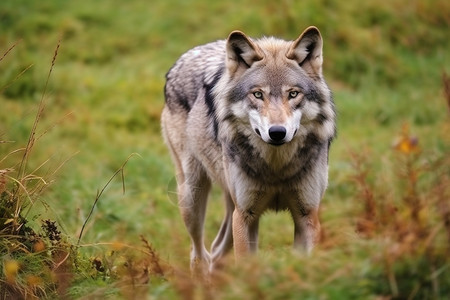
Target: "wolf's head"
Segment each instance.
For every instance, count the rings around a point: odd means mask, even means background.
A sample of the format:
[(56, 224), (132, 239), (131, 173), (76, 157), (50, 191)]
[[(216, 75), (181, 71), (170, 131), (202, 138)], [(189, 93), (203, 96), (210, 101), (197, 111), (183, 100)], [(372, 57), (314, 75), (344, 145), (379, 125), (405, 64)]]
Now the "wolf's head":
[(274, 145), (282, 145), (291, 141), (298, 135), (305, 136), (313, 131), (320, 139), (329, 140), (334, 134), (334, 110), (330, 92), (322, 76), (322, 40), (319, 30), (315, 27), (309, 27), (294, 41), (288, 41), (272, 38), (253, 40), (240, 31), (235, 31), (230, 34), (226, 43), (226, 73), (225, 80), (220, 83), (216, 91), (220, 100), (226, 102), (221, 104), (220, 112), (225, 120), (232, 120), (246, 136), (257, 135), (266, 143)]

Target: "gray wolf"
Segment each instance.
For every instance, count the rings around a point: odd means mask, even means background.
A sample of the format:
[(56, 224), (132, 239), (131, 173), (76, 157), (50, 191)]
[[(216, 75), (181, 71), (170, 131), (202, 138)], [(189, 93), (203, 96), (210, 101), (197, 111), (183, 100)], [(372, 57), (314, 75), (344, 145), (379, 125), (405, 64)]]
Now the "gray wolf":
[[(191, 268), (194, 273), (204, 273), (213, 270), (220, 258), (233, 248), (237, 260), (249, 253), (256, 251), (258, 240), (258, 223), (263, 212), (269, 209), (290, 211), (294, 225), (294, 247), (309, 253), (318, 240), (320, 231), (318, 209), (328, 183), (328, 156), (330, 144), (336, 133), (335, 110), (331, 93), (322, 75), (322, 37), (317, 27), (308, 27), (295, 41), (287, 41), (271, 37), (253, 39), (238, 31), (232, 32), (227, 39), (196, 47), (183, 54), (166, 75), (165, 95), (166, 101), (161, 118), (163, 135), (176, 168), (178, 201), (181, 214), (192, 242), (191, 259)], [(223, 189), (226, 209), (224, 219), (209, 252), (204, 245), (204, 225), (208, 194), (213, 181)]]

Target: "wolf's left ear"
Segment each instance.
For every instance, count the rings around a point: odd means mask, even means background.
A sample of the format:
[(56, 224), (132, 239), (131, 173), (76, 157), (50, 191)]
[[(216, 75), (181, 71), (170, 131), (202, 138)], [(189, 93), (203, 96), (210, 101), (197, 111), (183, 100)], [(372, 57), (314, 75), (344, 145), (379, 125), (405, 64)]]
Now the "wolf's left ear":
[(226, 47), (226, 53), (227, 57), (226, 64), (229, 71), (232, 74), (239, 70), (244, 70), (250, 68), (253, 63), (262, 59), (263, 57), (257, 47), (243, 32), (239, 31), (233, 31), (229, 36), (227, 40)]
[(322, 76), (322, 66), (323, 60), (322, 51), (323, 43), (321, 35), (317, 27), (311, 26), (306, 29), (292, 44), (286, 56), (290, 59), (297, 61), (300, 66), (311, 76)]

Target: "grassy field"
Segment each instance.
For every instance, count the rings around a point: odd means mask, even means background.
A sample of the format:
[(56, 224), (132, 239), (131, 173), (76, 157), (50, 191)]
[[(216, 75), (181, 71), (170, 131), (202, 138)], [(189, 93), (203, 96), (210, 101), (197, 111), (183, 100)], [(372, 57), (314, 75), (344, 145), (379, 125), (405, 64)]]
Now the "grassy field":
[[(346, 1), (330, 0), (312, 1), (230, 1), (216, 2), (203, 0), (59, 1), (2, 0), (0, 8), (0, 299), (22, 298), (119, 299), (445, 299), (450, 293), (450, 115), (450, 82), (444, 75), (450, 73), (450, 2), (445, 0)], [(222, 270), (208, 283), (191, 279), (188, 268), (189, 240), (174, 199), (174, 169), (160, 134), (159, 116), (164, 104), (163, 90), (165, 74), (180, 54), (194, 46), (214, 40), (226, 38), (230, 31), (239, 29), (254, 37), (272, 35), (294, 40), (309, 24), (318, 26), (324, 38), (324, 73), (333, 93), (338, 112), (338, 137), (331, 147), (329, 186), (321, 209), (322, 241), (310, 258), (291, 252), (293, 225), (287, 213), (265, 215), (260, 226), (260, 252), (242, 265), (235, 265), (231, 256)], [(206, 230), (206, 243), (210, 244), (220, 226), (222, 210), (220, 191), (216, 188), (210, 201)]]

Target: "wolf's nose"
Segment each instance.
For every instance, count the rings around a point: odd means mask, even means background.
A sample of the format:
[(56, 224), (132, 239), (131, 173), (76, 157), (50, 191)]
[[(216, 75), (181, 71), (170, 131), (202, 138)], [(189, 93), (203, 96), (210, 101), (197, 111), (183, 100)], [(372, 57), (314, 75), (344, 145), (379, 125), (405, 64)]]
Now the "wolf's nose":
[(269, 128), (269, 134), (270, 138), (274, 141), (279, 142), (285, 138), (286, 134), (286, 128), (282, 126), (273, 126)]

